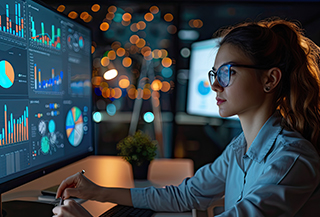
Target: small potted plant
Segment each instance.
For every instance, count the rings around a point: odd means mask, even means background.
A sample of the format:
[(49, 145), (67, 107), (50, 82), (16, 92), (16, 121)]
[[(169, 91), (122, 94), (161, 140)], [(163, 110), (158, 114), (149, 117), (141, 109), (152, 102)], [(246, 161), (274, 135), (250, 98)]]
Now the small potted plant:
[(118, 155), (122, 156), (122, 157), (132, 165), (134, 178), (137, 179), (147, 179), (148, 168), (150, 161), (154, 159), (156, 155), (157, 145), (157, 141), (153, 140), (146, 134), (139, 130), (134, 135), (130, 135), (120, 141), (117, 145), (117, 149), (120, 151)]

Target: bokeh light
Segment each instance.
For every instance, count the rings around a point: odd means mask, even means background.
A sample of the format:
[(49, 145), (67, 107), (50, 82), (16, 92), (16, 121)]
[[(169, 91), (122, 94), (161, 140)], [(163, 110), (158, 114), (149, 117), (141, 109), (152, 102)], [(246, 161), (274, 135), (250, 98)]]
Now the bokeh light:
[(122, 65), (125, 67), (130, 67), (132, 63), (132, 59), (129, 57), (125, 57), (122, 61)]
[(94, 4), (91, 8), (92, 11), (94, 12), (98, 12), (100, 9), (100, 5), (98, 4)]
[(167, 28), (168, 33), (173, 34), (175, 34), (177, 31), (177, 27), (174, 25), (169, 25)]
[(105, 67), (109, 65), (110, 61), (108, 57), (103, 57), (101, 60), (101, 65)]
[(157, 91), (159, 91), (162, 87), (162, 83), (159, 79), (155, 79), (152, 83), (151, 86), (152, 90)]
[(171, 22), (174, 18), (172, 14), (170, 13), (168, 13), (164, 15), (164, 20), (167, 22)]
[(146, 41), (142, 38), (140, 38), (138, 42), (136, 44), (137, 47), (140, 48), (144, 47), (146, 43)]
[(109, 7), (108, 10), (109, 13), (115, 13), (117, 11), (117, 7), (113, 5)]
[(121, 48), (118, 48), (116, 52), (119, 57), (121, 57), (125, 55), (125, 49), (120, 47)]
[(122, 16), (123, 21), (129, 22), (131, 20), (132, 16), (130, 13), (124, 13)]
[(99, 86), (103, 79), (101, 76), (94, 76), (94, 78), (93, 76), (91, 80), (93, 85), (98, 86)]
[(65, 10), (65, 6), (63, 5), (59, 5), (57, 9), (58, 12), (63, 12)]
[(162, 84), (161, 91), (164, 92), (168, 92), (170, 90), (171, 86), (169, 82), (165, 81), (163, 81)]
[(109, 24), (106, 22), (102, 22), (100, 25), (100, 29), (103, 31), (107, 31), (109, 28)]
[(146, 13), (144, 16), (144, 18), (146, 21), (151, 22), (154, 18), (153, 14), (151, 13)]
[(132, 35), (129, 40), (130, 40), (130, 43), (135, 44), (137, 43), (139, 39), (140, 39), (138, 35)]
[(108, 104), (106, 109), (107, 113), (111, 116), (114, 116), (115, 115), (117, 110), (115, 105), (113, 104)]
[(97, 123), (101, 122), (102, 120), (102, 116), (100, 112), (95, 112), (93, 115), (93, 120)]
[(173, 74), (173, 70), (170, 68), (168, 68), (164, 67), (161, 71), (162, 76), (166, 78), (170, 78)]
[(103, 76), (105, 80), (110, 80), (114, 78), (118, 75), (118, 71), (115, 69), (109, 69), (111, 70), (107, 70), (104, 74)]
[(118, 86), (119, 84), (119, 87), (124, 89), (128, 87), (129, 87), (130, 83), (130, 82), (127, 76), (121, 76), (119, 79)]
[(172, 64), (172, 60), (168, 57), (164, 58), (163, 58), (161, 63), (163, 63), (161, 64), (165, 67), (170, 67)]
[(114, 50), (110, 50), (108, 53), (108, 57), (111, 61), (112, 60), (116, 59), (116, 54)]
[(182, 48), (180, 52), (180, 55), (185, 58), (188, 58), (189, 57), (191, 53), (190, 49), (185, 47), (186, 48)]
[(157, 14), (159, 12), (159, 8), (156, 6), (151, 6), (149, 10), (152, 14)]
[(149, 99), (151, 96), (151, 90), (147, 88), (144, 88), (143, 90), (143, 94), (142, 98), (145, 100)]
[(144, 21), (140, 21), (136, 24), (138, 29), (141, 30), (145, 29), (146, 27), (146, 23)]
[(69, 12), (68, 17), (72, 19), (76, 19), (78, 17), (78, 13), (74, 11), (70, 11), (72, 12)]
[(144, 121), (148, 123), (150, 123), (154, 121), (154, 114), (151, 112), (146, 112), (143, 117)]

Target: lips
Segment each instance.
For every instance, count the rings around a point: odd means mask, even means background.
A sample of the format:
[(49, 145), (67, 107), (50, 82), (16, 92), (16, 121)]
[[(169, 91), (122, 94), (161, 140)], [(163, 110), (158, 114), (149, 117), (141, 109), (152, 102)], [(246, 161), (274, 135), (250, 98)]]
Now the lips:
[(217, 100), (217, 104), (218, 106), (225, 102), (227, 100), (222, 99), (217, 97), (216, 100)]

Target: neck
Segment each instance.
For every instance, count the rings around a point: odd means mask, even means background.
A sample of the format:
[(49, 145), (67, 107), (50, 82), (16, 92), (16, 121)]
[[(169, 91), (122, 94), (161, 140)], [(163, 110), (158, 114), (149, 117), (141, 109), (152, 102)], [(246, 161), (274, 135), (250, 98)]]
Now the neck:
[(241, 124), (244, 134), (247, 144), (247, 152), (248, 150), (262, 127), (272, 114), (273, 113), (269, 112), (268, 113), (252, 115), (253, 114), (239, 116)]

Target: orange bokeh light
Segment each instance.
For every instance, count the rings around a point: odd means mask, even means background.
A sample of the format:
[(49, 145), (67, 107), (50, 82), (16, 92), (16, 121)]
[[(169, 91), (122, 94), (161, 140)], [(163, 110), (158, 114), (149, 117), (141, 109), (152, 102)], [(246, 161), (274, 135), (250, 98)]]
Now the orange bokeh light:
[(144, 47), (146, 43), (146, 41), (144, 39), (140, 38), (138, 42), (136, 44), (137, 47), (140, 48)]
[(133, 99), (137, 98), (138, 92), (134, 87), (133, 87), (129, 89), (127, 93), (128, 93), (128, 97), (131, 99)]
[(118, 48), (116, 52), (119, 57), (120, 57), (124, 56), (126, 51), (124, 50), (126, 49), (119, 47), (121, 48)]
[(152, 14), (157, 14), (159, 12), (159, 8), (156, 6), (151, 6), (150, 9), (149, 9)]
[(59, 5), (57, 9), (58, 12), (63, 12), (65, 10), (65, 6), (63, 5)]
[(111, 61), (112, 60), (116, 59), (116, 54), (114, 50), (110, 50), (108, 53), (108, 57)]
[(74, 11), (70, 11), (72, 12), (69, 12), (68, 17), (72, 19), (76, 19), (78, 17), (78, 13)]
[(149, 99), (151, 97), (151, 93), (150, 89), (146, 88), (143, 89), (143, 94), (142, 98), (145, 100)]
[(138, 42), (139, 38), (139, 36), (137, 35), (132, 35), (129, 40), (130, 40), (130, 43), (135, 44)]
[(109, 13), (115, 13), (117, 11), (117, 7), (112, 5), (112, 6), (109, 7), (108, 10)]
[(165, 81), (164, 82), (163, 80), (162, 85), (161, 91), (164, 92), (168, 92), (170, 90), (171, 86), (169, 82)]
[(98, 86), (99, 86), (103, 79), (101, 76), (96, 76), (91, 79), (93, 85)]
[(151, 22), (154, 18), (153, 14), (151, 13), (146, 13), (144, 16), (144, 18), (146, 21)]
[(167, 22), (171, 22), (174, 18), (172, 14), (170, 13), (168, 13), (164, 15), (164, 20)]
[(137, 25), (137, 29), (142, 30), (146, 28), (146, 23), (144, 21), (140, 21), (135, 25)]
[(119, 83), (119, 87), (124, 88), (122, 89), (129, 87), (130, 83), (131, 82), (127, 79), (129, 78), (124, 78), (120, 80), (119, 81), (118, 85)]
[(110, 12), (106, 14), (106, 19), (111, 20), (113, 19), (115, 15), (113, 14), (115, 13), (110, 13)]
[(164, 58), (162, 60), (162, 65), (165, 67), (170, 67), (172, 64), (172, 60), (168, 57)]
[(123, 21), (126, 21), (127, 22), (131, 20), (132, 16), (130, 13), (124, 13), (122, 16)]
[(123, 66), (126, 67), (130, 67), (132, 63), (132, 59), (129, 57), (125, 57), (122, 61)]
[(109, 65), (110, 61), (108, 57), (103, 57), (101, 60), (101, 65), (105, 67)]
[(139, 30), (137, 26), (137, 23), (133, 23), (132, 25), (131, 23), (130, 30), (133, 32), (137, 32)]
[(91, 8), (92, 11), (94, 12), (98, 12), (100, 9), (100, 5), (98, 4), (94, 4)]
[(162, 87), (162, 82), (160, 80), (156, 79), (152, 82), (151, 86), (152, 90), (157, 91), (159, 91)]
[(103, 22), (102, 24), (101, 22), (100, 29), (103, 31), (107, 31), (109, 28), (109, 24), (107, 22)]

